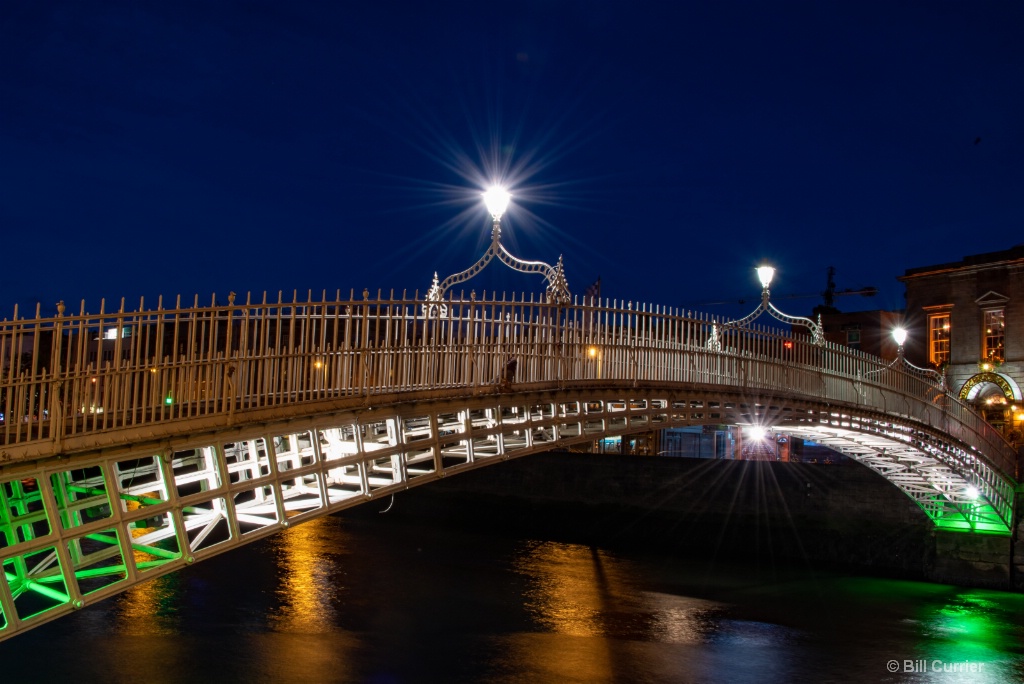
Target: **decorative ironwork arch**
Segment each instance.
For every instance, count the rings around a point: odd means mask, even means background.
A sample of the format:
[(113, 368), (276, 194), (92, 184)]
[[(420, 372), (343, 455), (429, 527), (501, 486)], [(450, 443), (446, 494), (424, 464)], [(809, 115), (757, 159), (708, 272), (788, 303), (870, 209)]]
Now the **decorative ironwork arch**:
[(1022, 396), (1020, 388), (1013, 379), (999, 373), (991, 372), (982, 372), (971, 377), (965, 382), (959, 393), (959, 398), (963, 401), (970, 401), (974, 399), (984, 384), (994, 384), (999, 388), (1008, 401), (1022, 401)]
[(825, 343), (824, 331), (819, 313), (817, 321), (804, 317), (792, 316), (781, 311), (770, 302), (770, 290), (769, 285), (774, 272), (774, 268), (762, 267), (758, 269), (760, 278), (763, 270), (768, 272), (763, 275), (761, 302), (752, 312), (740, 319), (722, 322), (721, 325), (713, 323), (709, 338), (705, 344), (709, 350), (718, 352), (722, 350), (721, 335), (728, 330), (738, 330), (746, 328), (764, 312), (780, 321), (791, 326), (799, 325), (807, 328), (811, 334), (813, 343), (820, 346)]
[(548, 303), (557, 305), (568, 304), (572, 299), (565, 276), (562, 255), (554, 267), (542, 261), (522, 260), (510, 253), (501, 242), (501, 232), (500, 219), (495, 218), (492, 225), (492, 240), (487, 250), (472, 266), (460, 272), (451, 275), (439, 282), (436, 274), (426, 297), (428, 304), (423, 306), (431, 311), (441, 302), (449, 289), (455, 285), (468, 281), (482, 271), (492, 259), (496, 258), (510, 268), (523, 273), (537, 273), (543, 276), (547, 282), (546, 299)]

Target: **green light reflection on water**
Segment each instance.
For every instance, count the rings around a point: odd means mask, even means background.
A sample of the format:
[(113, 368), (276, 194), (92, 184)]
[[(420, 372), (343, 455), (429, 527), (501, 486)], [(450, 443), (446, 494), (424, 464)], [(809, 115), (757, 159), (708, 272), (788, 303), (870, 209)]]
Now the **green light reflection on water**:
[[(1024, 595), (991, 590), (973, 589), (931, 583), (874, 578), (837, 577), (820, 581), (815, 592), (799, 592), (792, 597), (795, 603), (816, 594), (830, 609), (845, 617), (843, 638), (867, 646), (865, 653), (878, 660), (869, 667), (871, 673), (879, 672), (891, 661), (895, 661), (898, 670), (888, 670), (893, 682), (978, 682), (984, 684), (1024, 681)], [(943, 671), (944, 667), (959, 667), (961, 671)], [(977, 667), (973, 673), (968, 669), (972, 663)]]
[[(1019, 621), (1010, 618), (1024, 613), (1024, 596), (1009, 593), (980, 590), (959, 590), (941, 605), (935, 604), (926, 607), (920, 617), (922, 642), (918, 649), (917, 658), (924, 661), (920, 680), (930, 682), (951, 681), (968, 677), (971, 682), (997, 682), (1020, 681), (1024, 678), (1024, 630)], [(978, 667), (971, 671), (972, 664)]]

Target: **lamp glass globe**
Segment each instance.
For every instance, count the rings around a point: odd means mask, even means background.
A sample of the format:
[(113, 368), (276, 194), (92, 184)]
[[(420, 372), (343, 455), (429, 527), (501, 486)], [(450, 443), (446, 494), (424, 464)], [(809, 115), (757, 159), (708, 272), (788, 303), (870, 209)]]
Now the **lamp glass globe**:
[(482, 194), (483, 198), (489, 212), (495, 220), (499, 219), (505, 213), (511, 198), (510, 193), (501, 186), (493, 186)]

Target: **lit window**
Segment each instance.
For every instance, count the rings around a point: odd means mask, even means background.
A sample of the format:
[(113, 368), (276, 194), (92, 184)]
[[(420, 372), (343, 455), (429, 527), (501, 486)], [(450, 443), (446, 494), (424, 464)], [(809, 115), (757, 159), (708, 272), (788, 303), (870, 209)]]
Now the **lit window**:
[(1004, 358), (1005, 323), (1003, 309), (996, 309), (984, 311), (983, 326), (984, 357), (986, 361), (1001, 362)]
[(130, 328), (126, 327), (121, 328), (109, 328), (103, 331), (103, 339), (109, 340), (113, 340), (117, 339), (119, 330), (121, 338), (126, 338), (130, 337)]
[(950, 317), (949, 312), (930, 315), (928, 319), (929, 341), (929, 361), (935, 365), (941, 365), (949, 362), (950, 354)]

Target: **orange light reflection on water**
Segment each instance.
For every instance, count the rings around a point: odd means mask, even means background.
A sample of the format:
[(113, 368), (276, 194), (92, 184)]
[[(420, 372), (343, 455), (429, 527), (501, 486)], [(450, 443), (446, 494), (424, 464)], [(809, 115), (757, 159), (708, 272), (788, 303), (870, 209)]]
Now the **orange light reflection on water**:
[(600, 622), (602, 610), (607, 598), (602, 590), (606, 583), (598, 569), (602, 562), (603, 552), (578, 545), (545, 542), (529, 545), (515, 564), (516, 570), (530, 578), (530, 588), (524, 598), (525, 607), (538, 622), (553, 631), (572, 636), (601, 636), (603, 632)]
[[(714, 630), (714, 624), (720, 605), (713, 601), (646, 591), (632, 582), (629, 565), (604, 551), (586, 546), (553, 542), (527, 544), (514, 563), (515, 570), (528, 579), (528, 587), (524, 596), (524, 606), (536, 623), (548, 630), (549, 634), (529, 634), (510, 639), (508, 658), (542, 678), (553, 677), (562, 681), (615, 681), (628, 676), (622, 666), (631, 659), (626, 654), (642, 647), (645, 642), (671, 643), (687, 647), (705, 642)], [(659, 670), (662, 664), (651, 663), (652, 670)], [(664, 663), (667, 671), (672, 671), (670, 663)]]
[(544, 542), (528, 544), (515, 563), (516, 570), (529, 578), (530, 587), (525, 598), (525, 606), (537, 622), (558, 633), (574, 636), (622, 636), (630, 638), (675, 643), (693, 643), (703, 641), (709, 632), (710, 615), (720, 605), (713, 601), (648, 591), (633, 585), (628, 565), (602, 550), (580, 545)]
[(271, 542), (277, 559), (281, 582), (276, 592), (279, 606), (270, 617), (271, 626), (277, 631), (312, 633), (337, 631), (334, 605), (340, 588), (335, 583), (342, 574), (333, 555), (346, 552), (346, 540), (337, 520), (330, 518), (318, 518), (293, 527), (272, 538)]
[(116, 631), (122, 635), (139, 636), (170, 635), (179, 633), (177, 607), (180, 601), (181, 577), (174, 572), (133, 586), (117, 597), (117, 606), (114, 614)]

